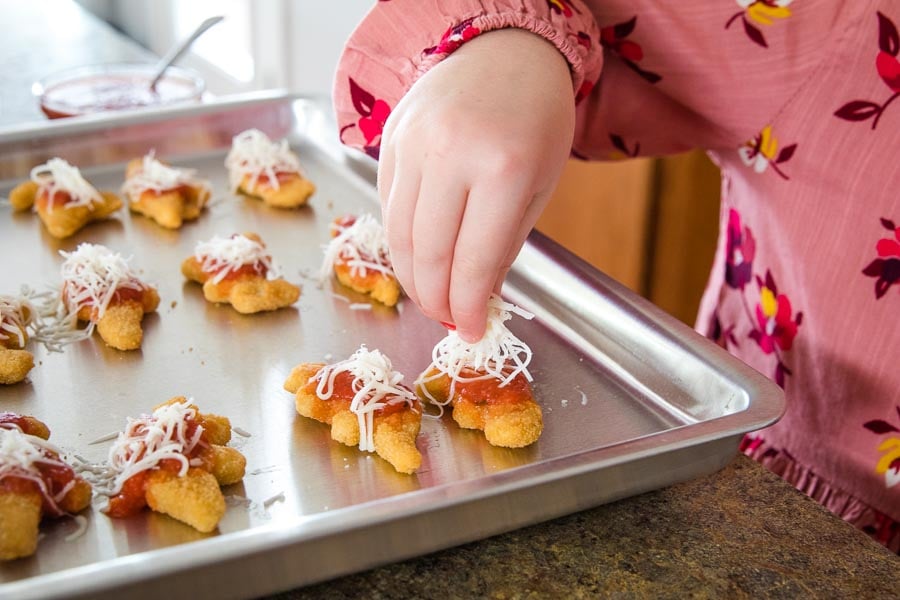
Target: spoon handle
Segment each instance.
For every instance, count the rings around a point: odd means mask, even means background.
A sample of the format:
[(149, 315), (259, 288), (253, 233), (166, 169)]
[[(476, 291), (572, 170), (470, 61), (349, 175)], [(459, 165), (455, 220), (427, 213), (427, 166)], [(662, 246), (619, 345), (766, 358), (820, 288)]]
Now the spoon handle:
[(150, 84), (150, 88), (154, 89), (159, 80), (162, 78), (166, 70), (183, 55), (185, 51), (189, 48), (198, 37), (211, 27), (224, 20), (224, 16), (215, 16), (204, 20), (191, 35), (180, 44), (174, 47), (164, 56), (160, 60), (157, 64), (155, 75)]

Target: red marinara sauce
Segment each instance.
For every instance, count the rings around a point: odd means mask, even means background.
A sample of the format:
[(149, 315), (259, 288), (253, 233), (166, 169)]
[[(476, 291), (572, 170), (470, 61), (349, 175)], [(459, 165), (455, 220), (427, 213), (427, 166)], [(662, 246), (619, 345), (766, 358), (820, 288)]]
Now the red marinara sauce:
[(105, 511), (110, 517), (119, 518), (127, 517), (139, 513), (146, 505), (145, 491), (146, 479), (149, 471), (141, 471), (126, 480), (123, 485), (119, 493), (109, 499), (109, 503)]
[[(233, 269), (226, 273), (221, 281), (232, 281), (237, 280), (246, 276), (251, 276), (266, 277), (268, 272), (268, 268), (263, 262), (256, 262), (242, 265), (236, 269)], [(204, 271), (211, 279), (228, 267), (224, 267), (213, 271)]]
[(159, 190), (150, 188), (142, 190), (140, 193), (140, 197), (148, 196), (152, 199), (156, 199), (165, 195), (173, 193), (184, 195), (188, 192), (189, 188), (188, 184), (181, 184), (176, 186)]
[(136, 289), (129, 287), (118, 287), (114, 293), (109, 305), (119, 304), (131, 300), (141, 303), (143, 302), (144, 289)]
[[(286, 183), (299, 177), (299, 173), (288, 171), (276, 171), (275, 178), (279, 185)], [(259, 187), (261, 186), (274, 187), (271, 177), (265, 173), (260, 173), (256, 179), (256, 186)]]
[(185, 76), (176, 76), (169, 73), (151, 90), (152, 67), (142, 67), (138, 65), (122, 65), (114, 69), (84, 68), (57, 77), (59, 81), (47, 83), (39, 99), (42, 111), (51, 119), (126, 109), (160, 106), (187, 100), (200, 100), (204, 86), (198, 79)]
[(30, 430), (30, 422), (24, 416), (10, 412), (0, 412), (0, 425), (9, 424), (16, 427), (26, 434), (32, 434)]
[(63, 463), (56, 453), (44, 450), (43, 454), (48, 458), (57, 461), (61, 464), (34, 463), (47, 494), (43, 493), (37, 483), (28, 477), (23, 477), (12, 474), (0, 479), (0, 489), (14, 493), (39, 493), (42, 497), (42, 513), (51, 516), (60, 516), (63, 512), (58, 509), (52, 499), (74, 480), (76, 476), (74, 470), (69, 466)]
[[(345, 403), (348, 407), (356, 393), (352, 385), (354, 377), (351, 373), (343, 371), (335, 375), (332, 396), (326, 402), (336, 401)], [(411, 406), (404, 400), (393, 403), (389, 403), (374, 412), (380, 416), (385, 416), (399, 412)], [(313, 379), (307, 385), (311, 393), (315, 395), (318, 381)], [(418, 400), (412, 406), (417, 409)]]
[[(456, 381), (454, 389), (455, 393), (454, 402), (461, 401), (479, 405), (486, 404), (491, 405), (508, 404), (532, 400), (532, 395), (529, 383), (523, 374), (519, 374), (505, 386), (500, 387), (501, 381), (492, 378), (470, 381)], [(476, 374), (471, 371), (464, 371), (463, 376), (470, 376)]]
[(41, 187), (38, 192), (35, 199), (35, 203), (37, 207), (43, 210), (51, 210), (57, 208), (62, 208), (74, 200), (69, 192), (61, 189), (56, 189), (51, 196), (47, 188)]
[[(134, 301), (143, 304), (144, 293), (146, 289), (143, 284), (138, 283), (140, 290), (132, 287), (119, 286), (113, 294), (108, 306), (111, 306), (123, 303), (127, 301)], [(62, 294), (64, 302), (68, 303), (68, 295), (67, 291), (72, 282), (68, 282), (64, 284)], [(90, 298), (79, 304), (79, 309), (90, 307), (94, 307), (94, 303)], [(98, 312), (95, 307), (91, 312), (91, 319), (95, 321), (98, 317)]]
[[(104, 512), (113, 518), (123, 518), (139, 513), (146, 505), (146, 485), (148, 476), (152, 470), (164, 470), (175, 474), (179, 473), (183, 465), (180, 461), (173, 459), (162, 459), (153, 468), (139, 472), (129, 478), (124, 482), (120, 491), (117, 495), (110, 497), (108, 505)], [(202, 458), (203, 453), (210, 446), (206, 439), (206, 433), (203, 431), (198, 442), (186, 457), (189, 461), (195, 458)], [(200, 423), (194, 418), (186, 418), (185, 439), (190, 440), (195, 435)], [(204, 459), (199, 467), (207, 470), (211, 470), (212, 465)]]
[(348, 214), (335, 218), (331, 226), (331, 231), (332, 237), (336, 237), (346, 229), (350, 227), (355, 223), (357, 219), (356, 215)]

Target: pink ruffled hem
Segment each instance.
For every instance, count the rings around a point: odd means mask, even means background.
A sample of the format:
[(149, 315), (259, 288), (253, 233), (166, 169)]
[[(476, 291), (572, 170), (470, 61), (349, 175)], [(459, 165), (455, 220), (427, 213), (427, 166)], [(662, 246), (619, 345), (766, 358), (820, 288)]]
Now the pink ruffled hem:
[(807, 467), (796, 462), (790, 454), (769, 445), (760, 437), (749, 435), (742, 440), (740, 450), (795, 487), (821, 504), (830, 511), (861, 530), (893, 552), (900, 554), (900, 522), (873, 508), (854, 496), (834, 486)]

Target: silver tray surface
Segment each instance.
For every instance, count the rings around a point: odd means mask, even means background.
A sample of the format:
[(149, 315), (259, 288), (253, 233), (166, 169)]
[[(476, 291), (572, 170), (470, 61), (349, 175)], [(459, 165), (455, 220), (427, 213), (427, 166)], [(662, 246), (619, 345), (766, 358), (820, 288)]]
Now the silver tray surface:
[[(0, 131), (0, 198), (45, 159), (60, 155), (76, 165), (101, 189), (119, 190), (126, 161), (152, 149), (175, 165), (194, 168), (214, 183), (214, 203), (201, 218), (178, 231), (166, 231), (143, 217), (122, 211), (110, 222), (93, 224), (63, 242), (46, 234), (36, 215), (0, 212), (0, 293), (16, 293), (22, 283), (43, 290), (59, 283), (60, 250), (73, 250), (80, 242), (100, 243), (129, 256), (163, 298), (157, 314), (147, 316), (142, 350), (124, 353), (106, 347), (97, 335), (52, 354), (31, 343), (37, 364), (25, 383), (0, 388), (0, 409), (34, 415), (50, 425), (53, 443), (94, 462), (105, 459), (109, 443), (89, 443), (174, 395), (192, 396), (202, 410), (224, 415), (252, 436), (232, 441), (249, 459), (244, 482), (224, 489), (226, 496), (246, 497), (252, 504), (231, 504), (216, 533), (206, 535), (164, 516), (148, 512), (129, 519), (111, 520), (94, 508), (87, 510), (88, 528), (79, 539), (64, 541), (76, 526), (70, 518), (46, 523), (36, 556), (0, 565), (0, 597), (158, 597), (249, 597), (294, 587), (466, 542), (712, 472), (733, 458), (741, 435), (774, 422), (783, 410), (783, 394), (773, 383), (540, 234), (533, 234), (510, 274), (503, 296), (537, 315), (533, 322), (515, 318), (510, 328), (534, 349), (535, 396), (544, 409), (545, 431), (537, 444), (518, 450), (490, 447), (479, 433), (459, 429), (451, 419), (424, 419), (419, 442), (424, 464), (415, 476), (398, 474), (379, 457), (331, 442), (327, 426), (296, 416), (291, 395), (281, 385), (297, 363), (345, 358), (362, 343), (385, 352), (410, 381), (425, 367), (443, 330), (405, 301), (401, 309), (350, 310), (350, 303), (368, 300), (335, 284), (320, 290), (314, 282), (332, 218), (346, 213), (377, 212), (373, 162), (343, 152), (328, 112), (318, 102), (276, 94), (255, 94), (194, 107), (130, 113)], [(304, 287), (295, 307), (249, 317), (205, 301), (199, 286), (185, 281), (178, 266), (200, 239), (250, 230), (260, 233), (287, 279)], [(252, 126), (290, 141), (318, 189), (309, 207), (287, 212), (229, 194), (223, 161), (233, 135)], [(264, 506), (264, 501), (282, 493), (284, 498)]]

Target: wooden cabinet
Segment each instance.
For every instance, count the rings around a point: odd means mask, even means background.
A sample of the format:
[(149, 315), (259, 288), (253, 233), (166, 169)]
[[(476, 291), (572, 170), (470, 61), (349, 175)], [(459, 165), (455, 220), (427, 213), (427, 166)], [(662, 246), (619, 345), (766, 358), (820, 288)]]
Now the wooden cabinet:
[(657, 159), (644, 158), (618, 162), (592, 163), (573, 160), (569, 162), (553, 199), (536, 227), (606, 273), (688, 324), (693, 324), (712, 261), (717, 237), (720, 180), (718, 170), (700, 151)]

